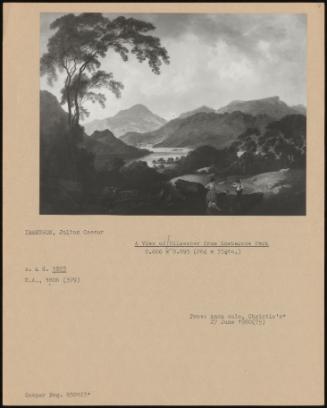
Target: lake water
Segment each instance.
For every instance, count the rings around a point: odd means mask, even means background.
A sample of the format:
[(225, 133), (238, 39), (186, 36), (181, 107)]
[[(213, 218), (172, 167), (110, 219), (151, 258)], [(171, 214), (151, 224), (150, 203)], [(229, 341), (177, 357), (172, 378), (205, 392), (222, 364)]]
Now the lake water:
[(154, 161), (158, 162), (158, 160), (162, 159), (166, 161), (171, 158), (175, 161), (175, 160), (185, 156), (193, 149), (189, 148), (176, 148), (158, 147), (154, 147), (146, 145), (138, 146), (151, 151), (151, 153), (145, 156), (134, 159), (129, 162), (142, 161), (146, 162), (149, 167), (156, 167), (156, 163)]

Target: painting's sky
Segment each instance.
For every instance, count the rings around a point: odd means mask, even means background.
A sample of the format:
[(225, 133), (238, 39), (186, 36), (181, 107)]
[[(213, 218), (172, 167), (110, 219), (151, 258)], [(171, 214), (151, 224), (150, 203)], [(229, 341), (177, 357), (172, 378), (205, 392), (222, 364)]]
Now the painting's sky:
[[(161, 75), (154, 75), (146, 63), (140, 64), (133, 55), (128, 62), (123, 62), (120, 57), (111, 50), (103, 60), (101, 69), (114, 73), (115, 79), (121, 81), (125, 87), (119, 100), (108, 91), (106, 109), (92, 103), (87, 106), (91, 114), (87, 121), (108, 117), (137, 103), (142, 103), (154, 112), (168, 119), (203, 105), (218, 108), (234, 100), (242, 100), (257, 99), (277, 95), (288, 104), (306, 104), (306, 16), (301, 14), (139, 14), (128, 15), (153, 23), (157, 29), (150, 34), (158, 36), (170, 55), (170, 64), (162, 66)], [(53, 31), (49, 27), (50, 23), (62, 14), (48, 13), (41, 15), (41, 54), (46, 51), (46, 44)], [(63, 81), (63, 77), (51, 88), (45, 78), (41, 78), (41, 89), (46, 89), (59, 97)], [(118, 16), (106, 14), (109, 18)]]

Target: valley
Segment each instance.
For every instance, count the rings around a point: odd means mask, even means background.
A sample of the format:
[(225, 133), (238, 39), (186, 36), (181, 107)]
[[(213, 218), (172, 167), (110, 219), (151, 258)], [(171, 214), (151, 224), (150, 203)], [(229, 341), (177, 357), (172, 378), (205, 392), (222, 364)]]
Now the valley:
[[(81, 128), (73, 150), (68, 154), (67, 146), (69, 142), (65, 111), (61, 108), (56, 98), (48, 92), (41, 93), (41, 168), (45, 169), (41, 179), (41, 209), (43, 213), (171, 215), (278, 215), (294, 214), (300, 215), (305, 213), (305, 178), (306, 116), (298, 112), (302, 109), (290, 107), (276, 97), (253, 101), (235, 101), (223, 108), (215, 109), (204, 106), (185, 113), (170, 121), (161, 120), (142, 104), (120, 112), (108, 121)], [(158, 128), (140, 132), (149, 117), (153, 119), (150, 125)], [(240, 196), (236, 194), (235, 183), (241, 183), (243, 192)], [(214, 197), (215, 206), (209, 210), (208, 196)], [(52, 112), (51, 120), (44, 116), (44, 112)]]

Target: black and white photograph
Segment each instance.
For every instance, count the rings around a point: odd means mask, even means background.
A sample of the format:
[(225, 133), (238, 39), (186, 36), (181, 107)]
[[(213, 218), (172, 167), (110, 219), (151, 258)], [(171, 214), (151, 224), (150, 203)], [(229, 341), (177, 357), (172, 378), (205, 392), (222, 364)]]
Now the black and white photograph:
[(307, 85), (306, 69), (307, 23), (305, 14), (251, 13), (142, 14), (82, 13), (40, 13), (40, 214), (117, 215), (255, 215), (306, 215), (306, 139)]

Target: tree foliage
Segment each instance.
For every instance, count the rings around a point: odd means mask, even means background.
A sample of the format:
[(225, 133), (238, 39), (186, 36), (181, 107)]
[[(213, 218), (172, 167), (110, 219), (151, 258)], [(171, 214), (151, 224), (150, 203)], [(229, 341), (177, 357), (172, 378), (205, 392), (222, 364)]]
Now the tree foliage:
[(254, 169), (257, 171), (269, 169), (277, 164), (281, 167), (303, 167), (305, 163), (306, 137), (306, 118), (302, 115), (288, 115), (279, 120), (269, 123), (264, 131), (261, 133), (256, 129), (248, 129), (244, 132), (234, 141), (230, 147), (236, 153), (240, 156), (237, 162), (244, 169)]
[(161, 44), (160, 39), (147, 34), (156, 29), (153, 24), (133, 18), (128, 18), (121, 16), (111, 20), (100, 13), (83, 13), (78, 15), (68, 14), (58, 18), (49, 27), (56, 31), (50, 38), (47, 45), (47, 51), (41, 58), (41, 75), (46, 75), (50, 85), (57, 81), (60, 73), (65, 75), (65, 81), (62, 90), (61, 104), (67, 104), (68, 114), (68, 119), (70, 126), (78, 125), (80, 120), (88, 113), (83, 104), (86, 100), (105, 106), (106, 96), (98, 90), (105, 88), (109, 90), (119, 97), (124, 85), (114, 79), (113, 73), (100, 70), (101, 61), (110, 49), (119, 54), (123, 61), (127, 61), (130, 54), (134, 54), (139, 62), (147, 61), (153, 73), (159, 74), (162, 63), (169, 63), (169, 57), (167, 51)]

